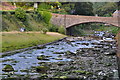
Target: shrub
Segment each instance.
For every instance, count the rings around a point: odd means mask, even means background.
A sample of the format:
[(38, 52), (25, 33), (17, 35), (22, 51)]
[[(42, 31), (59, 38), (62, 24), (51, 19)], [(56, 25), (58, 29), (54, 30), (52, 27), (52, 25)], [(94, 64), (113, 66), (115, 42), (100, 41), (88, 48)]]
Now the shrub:
[(49, 31), (48, 30), (47, 28), (43, 28), (42, 31), (43, 34), (47, 34), (45, 33)]
[(48, 30), (51, 32), (58, 32), (58, 26), (54, 25), (49, 25)]
[(38, 9), (42, 11), (47, 10), (51, 8), (51, 6), (45, 3), (41, 3), (38, 7)]
[(50, 22), (50, 18), (51, 20), (52, 14), (50, 12), (44, 11), (38, 11), (39, 14), (41, 19), (46, 23), (49, 24)]
[(25, 21), (26, 19), (26, 12), (22, 9), (21, 8), (17, 8), (15, 11), (15, 16), (22, 21)]
[(65, 28), (62, 26), (61, 25), (58, 29), (58, 32), (62, 34), (65, 34)]

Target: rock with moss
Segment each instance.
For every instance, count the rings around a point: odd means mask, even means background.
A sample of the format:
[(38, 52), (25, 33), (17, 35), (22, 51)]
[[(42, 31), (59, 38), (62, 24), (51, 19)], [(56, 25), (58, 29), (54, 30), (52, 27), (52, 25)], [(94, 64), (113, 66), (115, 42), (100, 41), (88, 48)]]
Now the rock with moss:
[(40, 79), (44, 79), (49, 77), (48, 76), (47, 74), (41, 74)]
[(87, 74), (93, 74), (90, 72), (80, 70), (76, 70), (74, 71), (73, 72), (73, 73), (77, 73), (89, 75)]
[(2, 71), (7, 72), (15, 71), (14, 70), (14, 68), (10, 65), (9, 64), (5, 66), (2, 70)]
[(71, 51), (66, 51), (65, 54), (68, 55), (75, 54), (71, 52), (69, 52)]
[(42, 49), (46, 48), (46, 46), (37, 46), (37, 49)]
[(47, 71), (48, 69), (49, 71), (49, 67), (45, 66), (37, 66), (36, 69), (37, 72), (42, 73), (46, 73)]
[(55, 58), (55, 60), (63, 60), (63, 58)]
[(40, 55), (42, 56), (38, 56), (37, 59), (40, 60), (50, 60), (44, 55)]
[(61, 76), (59, 77), (63, 79), (68, 78), (67, 76)]
[(57, 64), (58, 66), (62, 66), (66, 64), (63, 62), (58, 62)]
[(19, 71), (23, 72), (28, 72), (28, 70), (26, 69), (22, 70)]
[(64, 52), (53, 52), (53, 54), (64, 54)]

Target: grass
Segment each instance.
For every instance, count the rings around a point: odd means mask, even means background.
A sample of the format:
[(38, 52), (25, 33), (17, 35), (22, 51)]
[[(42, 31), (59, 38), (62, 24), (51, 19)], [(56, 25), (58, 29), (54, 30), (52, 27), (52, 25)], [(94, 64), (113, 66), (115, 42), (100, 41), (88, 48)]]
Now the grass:
[(43, 44), (55, 41), (56, 40), (60, 39), (66, 36), (64, 35), (55, 35), (57, 36), (52, 35), (37, 33), (3, 33), (2, 36), (2, 52), (11, 51), (13, 50), (25, 48), (38, 45), (41, 44)]

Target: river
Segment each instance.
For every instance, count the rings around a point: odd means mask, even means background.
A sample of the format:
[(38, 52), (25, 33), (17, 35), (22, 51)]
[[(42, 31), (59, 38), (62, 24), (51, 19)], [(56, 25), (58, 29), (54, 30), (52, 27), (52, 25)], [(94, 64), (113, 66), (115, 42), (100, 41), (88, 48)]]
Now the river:
[[(29, 50), (22, 52), (14, 54), (15, 55), (6, 56), (2, 58), (0, 58), (2, 61), (0, 64), (2, 65), (1, 70), (7, 65), (11, 65), (14, 69), (14, 73), (11, 73), (11, 74), (4, 71), (3, 69), (2, 74), (3, 79), (10, 77), (7, 75), (9, 74), (11, 78), (12, 77), (16, 77), (21, 76), (21, 77), (25, 75), (30, 75), (29, 78), (38, 78), (36, 77), (43, 78), (76, 78), (82, 80), (101, 80), (118, 79), (118, 73), (117, 68), (118, 70), (116, 59), (116, 41), (114, 40), (114, 36), (111, 34), (108, 35), (108, 33), (102, 32), (95, 32), (94, 37), (69, 37), (67, 38), (52, 44), (44, 46), (45, 47)], [(48, 67), (49, 69), (43, 71), (37, 68), (36, 66)]]

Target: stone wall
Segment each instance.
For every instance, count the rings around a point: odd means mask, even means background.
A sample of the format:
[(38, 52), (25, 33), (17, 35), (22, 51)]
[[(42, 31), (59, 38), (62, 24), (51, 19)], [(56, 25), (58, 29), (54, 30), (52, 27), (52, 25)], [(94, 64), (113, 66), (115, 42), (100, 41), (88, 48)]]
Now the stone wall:
[(61, 26), (61, 25), (65, 27), (66, 28), (72, 27), (72, 26), (84, 23), (97, 22), (103, 23), (107, 23), (115, 26), (120, 27), (119, 24), (120, 23), (118, 19), (118, 17), (101, 17), (91, 16), (87, 16), (73, 15), (68, 15), (56, 14), (52, 14), (51, 24), (52, 23), (56, 25)]

